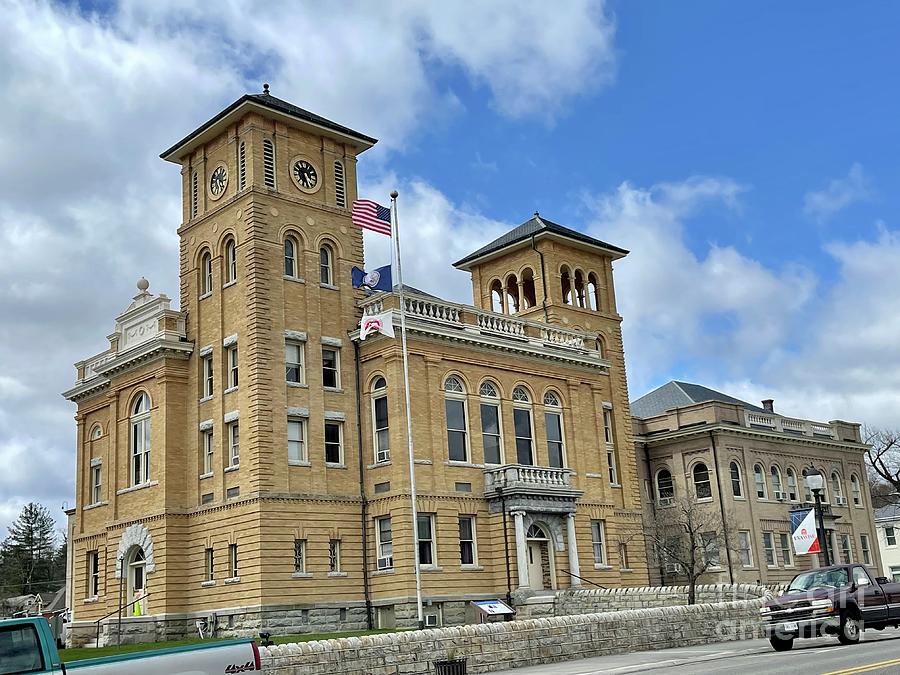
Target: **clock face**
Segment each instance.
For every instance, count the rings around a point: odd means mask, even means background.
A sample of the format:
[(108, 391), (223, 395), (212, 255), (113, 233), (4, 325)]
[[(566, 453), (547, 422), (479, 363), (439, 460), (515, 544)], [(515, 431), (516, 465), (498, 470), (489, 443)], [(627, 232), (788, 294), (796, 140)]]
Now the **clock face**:
[(293, 177), (298, 186), (305, 191), (312, 191), (318, 186), (318, 174), (314, 166), (306, 160), (300, 159), (293, 163), (292, 171)]
[(224, 193), (228, 179), (226, 167), (220, 164), (213, 171), (210, 179), (210, 183), (209, 187), (211, 195), (215, 198), (219, 197)]

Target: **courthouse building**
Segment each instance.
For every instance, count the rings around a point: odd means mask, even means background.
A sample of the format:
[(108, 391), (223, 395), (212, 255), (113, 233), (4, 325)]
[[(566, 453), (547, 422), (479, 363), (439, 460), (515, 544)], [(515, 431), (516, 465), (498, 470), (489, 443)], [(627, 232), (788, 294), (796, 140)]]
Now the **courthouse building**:
[(349, 216), (356, 188), (356, 159), (376, 140), (275, 98), (266, 92), (244, 96), (163, 153), (162, 158), (182, 167), (183, 222), (179, 228), (180, 310), (142, 279), (131, 303), (116, 319), (107, 349), (76, 364), (77, 382), (64, 396), (77, 404), (77, 504), (70, 514), (70, 597), (72, 642), (91, 641), (98, 618), (105, 637), (114, 629), (120, 604), (132, 640), (196, 634), (197, 622), (217, 635), (251, 634), (263, 626), (278, 633), (416, 625), (414, 554), (420, 560), (427, 626), (472, 621), (469, 600), (511, 597), (515, 600), (591, 582), (611, 587), (647, 585), (648, 573), (641, 529), (641, 504), (612, 265), (628, 252), (538, 216), (455, 264), (472, 275), (473, 303), (460, 305), (409, 288), (406, 294), (419, 544), (414, 549), (400, 340), (377, 334), (359, 342), (360, 317), (390, 311), (399, 337), (398, 293), (367, 293), (351, 285), (351, 267), (364, 267), (363, 237)]

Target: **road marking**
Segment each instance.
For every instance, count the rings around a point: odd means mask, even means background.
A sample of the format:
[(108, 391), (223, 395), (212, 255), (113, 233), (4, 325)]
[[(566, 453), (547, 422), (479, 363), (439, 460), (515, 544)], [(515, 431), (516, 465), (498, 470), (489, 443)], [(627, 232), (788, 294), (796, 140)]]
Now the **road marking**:
[(824, 675), (850, 675), (858, 673), (862, 673), (880, 669), (889, 666), (900, 664), (900, 658), (899, 658), (861, 666), (857, 666), (846, 669), (821, 674)]

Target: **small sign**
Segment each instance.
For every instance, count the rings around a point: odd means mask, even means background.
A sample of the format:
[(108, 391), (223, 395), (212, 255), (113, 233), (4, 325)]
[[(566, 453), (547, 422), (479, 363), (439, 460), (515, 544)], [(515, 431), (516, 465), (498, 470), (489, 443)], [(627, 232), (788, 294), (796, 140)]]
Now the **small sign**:
[(471, 604), (482, 613), (488, 617), (514, 615), (516, 611), (500, 600), (486, 600), (484, 601), (472, 601)]

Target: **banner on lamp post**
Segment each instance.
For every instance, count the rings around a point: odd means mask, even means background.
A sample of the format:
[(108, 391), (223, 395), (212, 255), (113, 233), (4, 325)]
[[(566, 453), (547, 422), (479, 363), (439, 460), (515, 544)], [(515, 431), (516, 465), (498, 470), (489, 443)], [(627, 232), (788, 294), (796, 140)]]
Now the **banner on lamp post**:
[(814, 508), (803, 511), (796, 511), (791, 513), (792, 538), (796, 555), (803, 555), (818, 554), (821, 550), (816, 525)]

